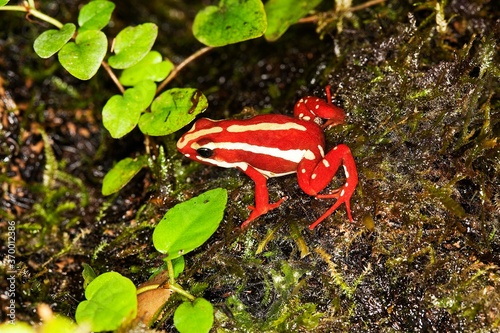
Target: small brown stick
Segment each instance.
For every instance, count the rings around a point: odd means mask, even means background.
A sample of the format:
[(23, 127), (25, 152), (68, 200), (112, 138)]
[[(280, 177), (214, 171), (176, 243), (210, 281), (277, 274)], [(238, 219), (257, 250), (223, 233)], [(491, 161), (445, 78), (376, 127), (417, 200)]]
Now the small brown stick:
[(182, 69), (191, 62), (202, 55), (213, 49), (213, 47), (207, 46), (197, 51), (188, 57), (172, 70), (172, 71), (165, 80), (161, 83), (157, 89), (156, 93), (159, 93), (167, 84), (171, 82)]
[(118, 88), (122, 94), (126, 91), (125, 90), (123, 86), (119, 81), (119, 80), (110, 67), (105, 61), (101, 61), (103, 62), (101, 63), (104, 69), (105, 69), (112, 80)]
[[(357, 6), (352, 7), (347, 10), (347, 12), (353, 12), (361, 10), (381, 3), (385, 2), (385, 0), (371, 0)], [(306, 17), (299, 20), (298, 23), (306, 23), (315, 22), (319, 20), (319, 15), (311, 15), (313, 16)]]

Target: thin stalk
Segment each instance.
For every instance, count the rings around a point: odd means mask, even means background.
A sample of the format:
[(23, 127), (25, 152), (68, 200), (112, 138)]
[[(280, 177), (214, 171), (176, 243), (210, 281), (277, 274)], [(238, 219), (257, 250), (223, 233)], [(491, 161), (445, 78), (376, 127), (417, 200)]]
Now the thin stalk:
[(24, 6), (6, 6), (0, 7), (0, 10), (9, 11), (16, 11), (25, 12), (48, 23), (53, 25), (60, 29), (63, 27), (63, 24), (59, 21), (39, 11), (29, 2)]
[(196, 298), (192, 295), (186, 291), (179, 285), (175, 282), (174, 275), (174, 271), (172, 261), (167, 259), (166, 261), (169, 278), (169, 289), (180, 294), (181, 295), (187, 298), (191, 301), (194, 301)]
[(191, 55), (174, 68), (170, 74), (158, 87), (156, 92), (158, 93), (163, 90), (165, 86), (173, 80), (181, 70), (191, 62), (202, 55), (209, 51), (213, 49), (213, 47), (207, 46), (197, 51)]

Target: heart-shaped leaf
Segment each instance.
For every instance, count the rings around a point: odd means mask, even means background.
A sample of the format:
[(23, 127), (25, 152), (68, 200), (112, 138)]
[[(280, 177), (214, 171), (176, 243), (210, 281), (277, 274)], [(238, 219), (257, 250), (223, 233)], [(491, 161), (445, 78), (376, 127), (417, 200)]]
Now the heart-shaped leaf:
[(191, 302), (183, 302), (176, 310), (174, 314), (174, 327), (181, 333), (200, 333), (209, 332), (213, 324), (214, 318), (214, 312), (212, 304), (204, 298), (198, 298)]
[(194, 118), (208, 107), (208, 101), (201, 91), (191, 88), (174, 88), (164, 92), (154, 100), (151, 106), (151, 112), (142, 114), (139, 123), (140, 130), (145, 134), (155, 136), (161, 136), (173, 133), (190, 123)]
[(261, 0), (221, 0), (219, 6), (208, 6), (197, 14), (193, 23), (193, 34), (199, 41), (206, 45), (215, 47), (239, 42), (259, 37), (263, 35), (266, 29), (267, 24), (265, 11)]
[(151, 81), (142, 81), (132, 88), (127, 89), (123, 95), (114, 95), (108, 100), (103, 109), (103, 125), (110, 133), (113, 138), (119, 138), (130, 132), (137, 124), (141, 114), (151, 103), (154, 97), (156, 89), (156, 84)]
[(115, 272), (109, 272), (101, 275), (94, 279), (88, 286), (85, 291), (85, 296), (87, 300), (80, 303), (77, 308), (75, 318), (78, 324), (86, 323), (90, 323), (92, 331), (98, 332), (105, 331), (114, 331), (123, 324), (134, 319), (137, 312), (137, 304), (136, 289), (132, 281)]
[(33, 46), (36, 53), (42, 58), (48, 58), (60, 50), (72, 37), (76, 29), (75, 25), (71, 23), (67, 23), (59, 30), (52, 29), (44, 32), (39, 36), (36, 39)]
[(293, 24), (306, 15), (319, 4), (323, 0), (270, 0), (265, 5), (265, 9), (267, 17), (267, 29), (265, 33), (265, 38), (270, 41), (275, 41)]
[(71, 74), (77, 78), (83, 80), (87, 80), (96, 74), (106, 53), (107, 47), (107, 38), (103, 32), (96, 30), (89, 30), (78, 34), (75, 41), (75, 42), (66, 43), (58, 54), (59, 60), (62, 66)]
[(131, 158), (126, 158), (118, 162), (105, 176), (103, 180), (102, 194), (106, 196), (117, 192), (127, 184), (141, 169), (147, 165), (147, 156), (140, 156), (135, 159)]
[(100, 30), (106, 26), (109, 22), (113, 11), (115, 7), (115, 4), (109, 1), (103, 0), (95, 0), (90, 2), (82, 7), (79, 13), (78, 19), (78, 23), (80, 27), (79, 32), (82, 32), (86, 30)]
[(151, 49), (156, 39), (158, 31), (158, 27), (152, 23), (145, 23), (134, 27), (128, 27), (122, 30), (117, 36), (115, 40), (114, 49), (115, 55), (110, 57), (108, 61), (110, 66), (116, 69), (124, 69), (132, 66), (138, 63), (141, 59), (145, 57)]
[(168, 254), (165, 258), (171, 260), (181, 256), (189, 252), (203, 244), (217, 229), (222, 219), (227, 200), (227, 190), (219, 188), (201, 194), (197, 197), (176, 205), (167, 212), (156, 227), (153, 233), (153, 243), (155, 247), (159, 252)]
[(120, 77), (120, 82), (126, 86), (132, 86), (143, 80), (161, 81), (166, 78), (173, 68), (173, 63), (168, 60), (163, 61), (161, 54), (156, 51), (150, 51), (143, 59), (133, 66), (128, 68), (123, 71)]

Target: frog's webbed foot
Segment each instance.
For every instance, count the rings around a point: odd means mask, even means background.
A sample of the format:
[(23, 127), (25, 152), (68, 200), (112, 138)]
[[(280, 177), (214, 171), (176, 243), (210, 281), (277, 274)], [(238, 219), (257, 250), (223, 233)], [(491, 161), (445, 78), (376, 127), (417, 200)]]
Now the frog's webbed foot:
[(337, 189), (329, 193), (330, 194), (317, 195), (316, 198), (321, 199), (337, 199), (334, 205), (330, 208), (320, 217), (313, 223), (309, 227), (310, 230), (312, 230), (320, 223), (334, 212), (341, 204), (345, 203), (346, 207), (346, 211), (350, 222), (354, 222), (353, 221), (350, 204), (350, 200), (355, 188), (355, 185), (353, 188), (349, 188), (349, 186), (344, 186)]
[(256, 203), (258, 203), (254, 206), (250, 205), (248, 207), (251, 211), (251, 212), (248, 218), (242, 223), (241, 228), (244, 229), (254, 220), (261, 216), (265, 214), (269, 211), (274, 209), (280, 206), (284, 201), (288, 199), (288, 197), (284, 197), (274, 203), (270, 203), (262, 204), (256, 197)]

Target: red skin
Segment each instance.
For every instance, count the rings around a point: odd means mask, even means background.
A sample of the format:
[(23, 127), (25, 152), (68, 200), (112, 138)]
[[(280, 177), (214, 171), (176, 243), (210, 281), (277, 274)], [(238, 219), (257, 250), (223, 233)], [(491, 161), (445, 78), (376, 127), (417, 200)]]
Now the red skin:
[[(260, 115), (250, 119), (213, 121), (209, 119), (200, 119), (194, 125), (178, 142), (178, 148), (180, 152), (192, 159), (205, 164), (227, 167), (235, 167), (241, 170), (255, 182), (255, 206), (250, 206), (251, 214), (240, 227), (245, 228), (255, 219), (280, 205), (287, 198), (285, 197), (274, 203), (270, 203), (266, 182), (268, 177), (276, 177), (296, 172), (299, 185), (304, 192), (319, 199), (337, 199), (333, 206), (329, 209), (317, 220), (308, 227), (312, 230), (342, 204), (345, 203), (349, 221), (353, 221), (350, 209), (350, 199), (355, 190), (358, 180), (355, 162), (349, 148), (343, 144), (338, 145), (323, 156), (325, 142), (323, 130), (316, 122), (317, 118), (327, 119), (324, 127), (342, 124), (346, 116), (342, 109), (315, 97), (307, 97), (300, 100), (295, 106), (293, 118), (285, 115)], [(319, 194), (333, 179), (340, 165), (343, 165), (346, 175), (346, 183), (341, 187), (326, 194)], [(327, 86), (327, 97), (330, 102), (330, 90)], [(198, 149), (206, 149), (205, 153)]]

